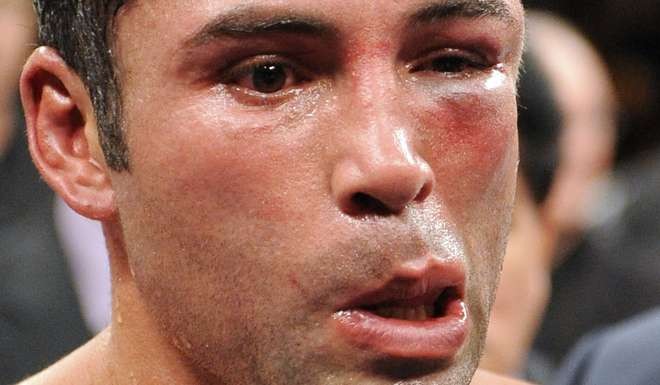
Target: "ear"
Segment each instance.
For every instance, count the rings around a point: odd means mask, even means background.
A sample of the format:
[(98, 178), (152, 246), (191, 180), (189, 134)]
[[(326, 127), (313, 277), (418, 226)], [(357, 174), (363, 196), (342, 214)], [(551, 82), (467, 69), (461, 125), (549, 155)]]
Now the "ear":
[(21, 98), (25, 114), (29, 147), (32, 158), (41, 175), (54, 191), (73, 209), (80, 214), (89, 218), (101, 220), (108, 219), (116, 214), (113, 189), (111, 183), (109, 170), (105, 164), (98, 141), (97, 126), (93, 107), (86, 88), (81, 80), (68, 66), (55, 50), (42, 46), (34, 52), (25, 64), (20, 83)]

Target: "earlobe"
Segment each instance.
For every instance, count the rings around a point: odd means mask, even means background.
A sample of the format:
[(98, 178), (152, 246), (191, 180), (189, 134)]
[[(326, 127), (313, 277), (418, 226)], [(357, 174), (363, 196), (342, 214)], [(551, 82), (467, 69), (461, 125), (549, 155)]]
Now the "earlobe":
[(20, 83), (21, 96), (26, 118), (28, 141), (33, 161), (44, 179), (51, 187), (67, 204), (81, 215), (98, 220), (108, 219), (115, 214), (114, 194), (108, 169), (105, 165), (96, 139), (97, 131), (94, 111), (85, 86), (80, 79), (67, 65), (55, 50), (43, 47), (36, 50), (28, 60), (24, 68)]

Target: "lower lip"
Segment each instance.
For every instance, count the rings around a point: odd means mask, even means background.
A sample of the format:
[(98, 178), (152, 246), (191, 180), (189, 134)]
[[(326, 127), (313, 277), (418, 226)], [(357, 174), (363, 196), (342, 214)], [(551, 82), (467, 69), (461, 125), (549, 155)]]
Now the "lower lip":
[(462, 346), (467, 335), (469, 323), (469, 318), (465, 304), (461, 301), (456, 301), (448, 307), (447, 315), (441, 317), (423, 321), (413, 321), (397, 319), (384, 318), (370, 312), (359, 310), (342, 311), (335, 314), (333, 318), (337, 332), (354, 346), (392, 357), (414, 359), (450, 359), (454, 357)]

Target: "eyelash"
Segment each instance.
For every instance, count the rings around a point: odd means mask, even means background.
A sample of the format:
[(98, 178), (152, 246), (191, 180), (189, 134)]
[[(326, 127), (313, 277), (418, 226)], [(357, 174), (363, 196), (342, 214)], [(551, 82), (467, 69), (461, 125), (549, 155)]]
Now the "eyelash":
[[(240, 62), (233, 66), (228, 70), (224, 72), (220, 78), (220, 82), (224, 84), (231, 85), (247, 90), (254, 93), (263, 95), (270, 94), (276, 94), (287, 91), (284, 89), (292, 87), (290, 86), (301, 84), (310, 80), (312, 76), (309, 72), (304, 70), (299, 66), (277, 55), (262, 55)], [(284, 72), (285, 80), (282, 90), (270, 93), (264, 93), (240, 85), (242, 79), (254, 75), (256, 71), (269, 66), (281, 68)]]
[[(462, 75), (485, 70), (494, 66), (487, 58), (479, 54), (459, 49), (442, 49), (439, 53), (436, 51), (409, 65), (408, 67), (410, 72), (430, 71), (434, 72), (438, 72), (450, 77), (460, 76)], [(457, 64), (462, 66), (459, 70), (441, 71), (432, 68), (436, 60), (458, 60)]]

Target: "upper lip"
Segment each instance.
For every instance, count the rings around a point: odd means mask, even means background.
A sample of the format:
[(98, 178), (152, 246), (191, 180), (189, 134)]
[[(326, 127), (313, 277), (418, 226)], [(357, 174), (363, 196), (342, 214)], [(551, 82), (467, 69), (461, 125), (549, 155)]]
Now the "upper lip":
[(401, 266), (392, 273), (391, 277), (362, 291), (341, 306), (341, 310), (366, 309), (377, 306), (388, 306), (411, 307), (423, 305), (432, 305), (445, 290), (450, 288), (454, 289), (457, 296), (462, 299), (464, 294), (465, 273), (462, 264), (455, 262), (443, 262), (431, 259), (424, 262), (421, 266), (410, 264)]

